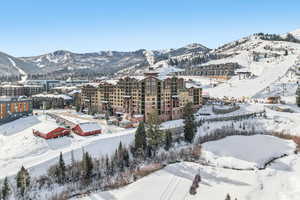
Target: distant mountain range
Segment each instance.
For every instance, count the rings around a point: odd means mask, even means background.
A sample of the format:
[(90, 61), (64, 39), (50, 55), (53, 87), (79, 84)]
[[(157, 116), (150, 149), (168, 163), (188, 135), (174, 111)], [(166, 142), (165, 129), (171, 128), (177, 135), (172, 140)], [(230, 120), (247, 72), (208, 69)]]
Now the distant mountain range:
[[(2, 76), (10, 76), (30, 74), (44, 74), (55, 73), (59, 74), (60, 72), (72, 74), (77, 72), (86, 71), (107, 74), (113, 74), (121, 71), (131, 73), (137, 71), (142, 71), (150, 66), (161, 67), (166, 67), (171, 64), (174, 67), (186, 67), (186, 64), (182, 65), (182, 60), (190, 65), (196, 64), (192, 61), (196, 58), (204, 63), (214, 60), (220, 59), (220, 55), (227, 54), (228, 52), (225, 47), (231, 46), (239, 41), (239, 40), (232, 43), (226, 44), (219, 48), (212, 50), (200, 44), (191, 44), (177, 49), (157, 50), (148, 50), (142, 49), (130, 52), (108, 51), (103, 51), (91, 53), (74, 53), (69, 51), (61, 50), (46, 54), (37, 56), (17, 58), (0, 52), (0, 72)], [(300, 39), (300, 29), (291, 32), (296, 38)]]
[(135, 66), (139, 67), (152, 65), (158, 61), (168, 59), (169, 57), (176, 56), (189, 53), (198, 52), (208, 52), (210, 49), (199, 44), (191, 44), (181, 48), (161, 51), (150, 51), (143, 49), (131, 52), (105, 51), (96, 52), (92, 53), (75, 53), (68, 51), (61, 50), (51, 53), (43, 55), (31, 57), (27, 57), (19, 58), (26, 62), (30, 63), (39, 67), (40, 73), (45, 73), (57, 71), (64, 69), (64, 70), (73, 71), (87, 69), (97, 72), (110, 73), (114, 73), (118, 71), (126, 68)]

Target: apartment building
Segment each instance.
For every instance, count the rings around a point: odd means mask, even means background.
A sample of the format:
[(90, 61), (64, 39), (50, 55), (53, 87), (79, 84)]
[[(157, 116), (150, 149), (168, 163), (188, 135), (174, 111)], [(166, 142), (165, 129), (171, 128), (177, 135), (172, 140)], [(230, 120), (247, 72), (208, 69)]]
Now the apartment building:
[(31, 100), (26, 98), (8, 97), (1, 97), (0, 100), (0, 124), (1, 124), (20, 118), (20, 117), (28, 115), (32, 113), (32, 102)]
[(129, 116), (142, 115), (146, 121), (148, 115), (153, 112), (157, 112), (161, 120), (164, 121), (178, 119), (182, 117), (184, 106), (189, 102), (193, 103), (195, 109), (200, 107), (202, 104), (202, 90), (197, 84), (188, 83), (181, 78), (174, 76), (173, 77), (161, 76), (156, 72), (148, 71), (144, 76), (134, 77), (125, 77), (118, 80), (113, 80), (100, 82), (98, 85), (87, 85), (82, 87), (82, 94), (81, 98), (82, 105), (86, 108), (94, 109), (95, 112), (105, 113), (110, 112), (111, 114), (122, 113)]
[(13, 84), (9, 84), (5, 85), (0, 85), (0, 96), (30, 96), (41, 93), (44, 91), (44, 87), (40, 85), (23, 85), (19, 84), (11, 85)]

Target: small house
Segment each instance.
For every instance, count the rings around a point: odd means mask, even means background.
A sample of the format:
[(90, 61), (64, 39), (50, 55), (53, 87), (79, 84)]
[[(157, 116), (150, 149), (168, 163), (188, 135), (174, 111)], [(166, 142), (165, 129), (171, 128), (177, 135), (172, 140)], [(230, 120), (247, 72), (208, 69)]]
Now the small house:
[(80, 123), (76, 125), (76, 126), (72, 128), (73, 132), (81, 136), (86, 136), (98, 134), (102, 133), (102, 129), (100, 125), (96, 122), (86, 122), (84, 123)]
[(62, 127), (60, 127), (54, 123), (49, 123), (45, 124), (41, 124), (41, 125), (34, 128), (33, 130), (33, 134), (36, 136), (43, 137), (41, 138), (47, 139), (51, 139), (60, 137), (65, 136), (70, 134), (70, 130)]

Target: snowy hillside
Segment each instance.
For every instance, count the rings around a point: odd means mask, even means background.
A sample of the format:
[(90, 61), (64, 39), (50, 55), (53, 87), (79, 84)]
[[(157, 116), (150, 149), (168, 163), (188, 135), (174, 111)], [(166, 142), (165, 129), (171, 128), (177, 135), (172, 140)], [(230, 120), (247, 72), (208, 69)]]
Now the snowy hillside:
[[(56, 162), (56, 158), (60, 152), (64, 153), (67, 162), (70, 162), (70, 152), (73, 151), (76, 159), (81, 159), (82, 153), (82, 147), (96, 157), (102, 154), (103, 155), (112, 153), (117, 147), (120, 141), (125, 145), (131, 143), (133, 139), (133, 130), (126, 130), (119, 128), (110, 127), (102, 125), (104, 134), (90, 137), (83, 137), (72, 134), (73, 137), (64, 137), (50, 140), (46, 140), (35, 136), (32, 133), (32, 129), (38, 129), (42, 126), (47, 126), (51, 123), (55, 123), (55, 120), (44, 115), (40, 115), (38, 116), (32, 116), (20, 119), (0, 126), (1, 129), (0, 134), (0, 167), (1, 171), (0, 176), (0, 180), (5, 176), (15, 175), (22, 165), (29, 168), (32, 176), (40, 175), (46, 172), (47, 168), (44, 167), (54, 164)], [(85, 122), (90, 120), (90, 117), (85, 120), (80, 119)]]
[(103, 51), (91, 53), (75, 53), (68, 51), (61, 50), (57, 51), (47, 54), (38, 56), (30, 57), (24, 57), (20, 59), (35, 64), (40, 67), (40, 71), (43, 73), (64, 70), (75, 71), (84, 69), (97, 72), (109, 73), (113, 73), (125, 69), (132, 69), (136, 70), (140, 68), (144, 69), (159, 62), (159, 61), (166, 60), (170, 57), (175, 56), (179, 56), (185, 54), (189, 54), (201, 52), (205, 52), (209, 51), (209, 49), (199, 44), (191, 44), (184, 47), (176, 49), (162, 50), (147, 50), (141, 49), (136, 51), (130, 52), (107, 51)]
[(300, 29), (298, 29), (294, 31), (289, 32), (292, 34), (292, 35), (298, 39), (300, 39)]
[[(230, 194), (232, 199), (264, 200), (268, 199), (277, 200), (295, 200), (299, 198), (299, 190), (297, 181), (300, 176), (299, 168), (300, 164), (299, 156), (294, 154), (287, 157), (279, 159), (265, 169), (261, 170), (234, 170), (220, 166), (212, 167), (195, 163), (183, 162), (170, 165), (161, 170), (141, 179), (134, 183), (120, 189), (103, 192), (93, 193), (88, 196), (75, 199), (88, 200), (97, 199), (108, 200), (112, 199), (119, 200), (142, 199), (144, 200), (161, 199), (167, 200), (170, 199), (174, 200), (187, 199), (225, 199), (226, 194)], [(215, 147), (219, 147), (220, 153), (223, 149), (232, 156), (235, 156), (236, 160), (231, 163), (233, 167), (241, 164), (243, 161), (236, 158), (243, 158), (249, 159), (249, 152), (241, 150), (242, 148), (239, 143), (234, 142), (235, 139), (244, 144), (251, 138), (251, 142), (258, 142), (256, 148), (262, 151), (265, 149), (271, 154), (265, 156), (270, 159), (276, 154), (284, 154), (290, 147), (288, 141), (284, 141), (280, 139), (269, 140), (269, 136), (239, 136), (239, 138), (230, 137), (226, 141), (222, 141), (223, 146), (219, 146), (216, 141)], [(195, 195), (189, 195), (189, 189), (196, 174), (200, 174), (202, 179)], [(256, 160), (260, 160), (261, 156), (259, 153), (254, 153), (250, 152), (250, 158)], [(265, 139), (270, 141), (267, 143), (260, 143), (260, 137), (266, 137)], [(279, 142), (286, 143), (278, 148), (276, 146)], [(221, 158), (229, 160), (225, 153)]]
[(203, 145), (203, 158), (208, 162), (213, 165), (231, 168), (248, 169), (260, 168), (264, 166), (270, 159), (279, 157), (285, 154), (289, 155), (294, 153), (296, 146), (294, 142), (277, 138), (276, 137), (260, 135), (256, 135), (254, 136), (233, 136), (222, 139), (218, 141), (208, 142)]
[(15, 76), (22, 75), (25, 80), (25, 78), (27, 73), (37, 73), (38, 71), (37, 72), (38, 67), (37, 66), (33, 64), (14, 57), (4, 53), (0, 52), (0, 74), (3, 76)]
[(235, 76), (231, 79), (221, 84), (214, 88), (209, 88), (205, 91), (211, 96), (222, 97), (226, 96), (231, 97), (253, 97), (258, 94), (288, 75), (291, 70), (299, 63), (300, 57), (300, 43), (295, 43), (283, 41), (268, 41), (260, 39), (256, 36), (251, 36), (223, 46), (213, 51), (217, 53), (227, 54), (232, 56), (225, 58), (210, 61), (204, 65), (211, 64), (216, 64), (234, 62), (238, 63), (244, 67), (239, 71), (250, 72), (253, 77), (244, 79), (243, 76), (240, 80), (239, 76)]

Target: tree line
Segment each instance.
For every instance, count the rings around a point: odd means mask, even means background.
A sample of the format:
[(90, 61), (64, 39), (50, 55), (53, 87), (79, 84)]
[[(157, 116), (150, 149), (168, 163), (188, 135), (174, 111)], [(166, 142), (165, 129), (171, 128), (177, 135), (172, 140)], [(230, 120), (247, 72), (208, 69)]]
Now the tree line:
[(135, 139), (133, 143), (127, 147), (120, 142), (118, 147), (112, 155), (104, 155), (96, 158), (91, 156), (91, 154), (83, 149), (81, 160), (76, 160), (73, 152), (71, 152), (71, 161), (67, 165), (61, 152), (56, 164), (49, 167), (46, 174), (39, 177), (31, 178), (28, 170), (22, 167), (16, 176), (15, 181), (9, 180), (6, 177), (1, 187), (1, 199), (8, 200), (12, 195), (16, 199), (44, 199), (59, 200), (69, 198), (80, 193), (85, 193), (89, 191), (114, 189), (128, 184), (144, 176), (143, 166), (159, 166), (152, 170), (159, 169), (169, 163), (173, 163), (179, 161), (194, 161), (200, 158), (201, 150), (201, 146), (193, 143), (196, 131), (196, 126), (194, 122), (194, 118), (192, 104), (187, 104), (184, 110), (184, 138), (185, 142), (180, 150), (174, 147), (174, 140), (170, 131), (162, 131), (160, 128), (160, 120), (156, 112), (150, 114), (146, 123), (140, 123), (135, 134)]

